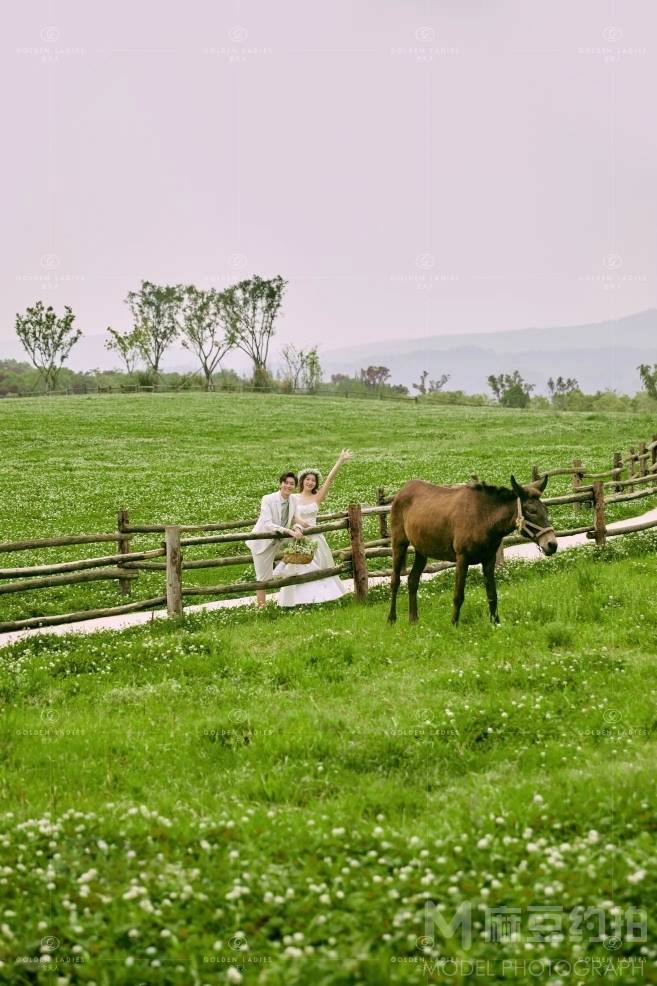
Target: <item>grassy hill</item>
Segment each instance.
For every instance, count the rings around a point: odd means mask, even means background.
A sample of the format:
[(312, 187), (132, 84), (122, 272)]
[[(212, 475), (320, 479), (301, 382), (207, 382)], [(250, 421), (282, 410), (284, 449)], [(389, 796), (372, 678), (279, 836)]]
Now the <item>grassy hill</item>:
[[(459, 629), (449, 626), (450, 574), (420, 588), (420, 626), (386, 626), (386, 589), (373, 590), (365, 606), (348, 599), (302, 612), (230, 610), (88, 637), (45, 636), (0, 649), (1, 739), (0, 887), (0, 980), (12, 983), (304, 984), (459, 983), (656, 982), (655, 950), (650, 932), (655, 899), (655, 585), (657, 536), (619, 538), (603, 552), (567, 553), (535, 566), (509, 565), (499, 577), (501, 628), (490, 628), (480, 576), (473, 571)], [(474, 471), (493, 481), (579, 456), (592, 466), (608, 466), (610, 453), (652, 433), (654, 423), (640, 418), (390, 406), (307, 399), (160, 395), (154, 398), (99, 398), (0, 405), (8, 451), (2, 475), (2, 525), (10, 537), (108, 527), (123, 498), (138, 520), (202, 520), (250, 514), (281, 468), (315, 462), (325, 468), (343, 443), (357, 452), (336, 485), (331, 506), (368, 498), (381, 482), (393, 487), (412, 475), (458, 482)], [(451, 933), (448, 926), (459, 908), (464, 923)]]

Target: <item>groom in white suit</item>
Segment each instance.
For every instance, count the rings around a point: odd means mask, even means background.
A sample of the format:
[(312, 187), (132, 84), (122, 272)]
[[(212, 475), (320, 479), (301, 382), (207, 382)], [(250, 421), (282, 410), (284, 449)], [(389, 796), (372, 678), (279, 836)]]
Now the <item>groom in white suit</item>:
[[(295, 509), (293, 495), (298, 480), (294, 473), (288, 471), (279, 478), (279, 491), (263, 496), (261, 502), (260, 515), (251, 533), (269, 533), (298, 538), (304, 536), (301, 525), (289, 526), (293, 518)], [(258, 582), (272, 580), (274, 558), (279, 546), (279, 538), (268, 539), (264, 538), (245, 542), (252, 554)], [(266, 593), (264, 589), (258, 589), (256, 595), (258, 607), (264, 607), (266, 600)]]

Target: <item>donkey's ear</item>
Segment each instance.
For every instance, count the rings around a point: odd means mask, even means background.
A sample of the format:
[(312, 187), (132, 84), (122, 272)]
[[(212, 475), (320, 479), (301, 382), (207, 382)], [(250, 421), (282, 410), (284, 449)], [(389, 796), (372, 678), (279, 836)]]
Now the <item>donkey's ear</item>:
[(517, 482), (514, 476), (511, 474), (511, 486), (516, 496), (523, 498), (527, 498), (527, 492)]
[(536, 490), (537, 489), (541, 494), (545, 489), (548, 482), (548, 478), (547, 474), (540, 479), (536, 481), (532, 484)]

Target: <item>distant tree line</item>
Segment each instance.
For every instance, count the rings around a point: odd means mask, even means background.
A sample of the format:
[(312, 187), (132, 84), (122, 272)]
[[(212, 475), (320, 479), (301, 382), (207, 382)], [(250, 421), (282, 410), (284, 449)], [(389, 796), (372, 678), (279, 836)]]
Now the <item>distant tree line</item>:
[[(242, 350), (252, 361), (252, 381), (255, 388), (265, 389), (269, 385), (268, 354), (286, 284), (281, 276), (265, 279), (256, 275), (220, 291), (213, 288), (202, 290), (193, 285), (160, 285), (144, 280), (138, 290), (129, 292), (126, 301), (134, 324), (126, 332), (108, 326), (106, 348), (119, 358), (127, 374), (132, 375), (141, 365), (156, 383), (161, 376), (161, 363), (166, 352), (176, 339), (197, 358), (206, 389), (212, 390), (223, 359), (232, 349)], [(74, 324), (75, 316), (69, 306), (61, 317), (50, 307), (39, 301), (16, 317), (16, 332), (46, 391), (56, 389), (61, 370), (82, 333)]]
[[(317, 345), (305, 349), (286, 344), (281, 352), (283, 362), (274, 376), (269, 369), (270, 348), (287, 283), (280, 275), (267, 280), (256, 275), (223, 289), (200, 289), (193, 285), (160, 285), (143, 280), (138, 290), (128, 292), (126, 300), (133, 326), (124, 332), (108, 325), (106, 348), (117, 356), (124, 370), (75, 373), (64, 366), (82, 334), (68, 305), (61, 316), (40, 300), (16, 317), (16, 331), (33, 367), (10, 360), (0, 361), (0, 394), (50, 392), (60, 387), (75, 390), (106, 388), (130, 390), (140, 386), (182, 389), (247, 389), (348, 395), (408, 397), (409, 388), (391, 382), (391, 368), (373, 364), (362, 368), (357, 375), (335, 374), (325, 383)], [(509, 373), (490, 374), (486, 381), (493, 396), (444, 390), (451, 376), (444, 372), (433, 376), (424, 368), (418, 382), (412, 384), (416, 400), (455, 404), (497, 404), (510, 408), (551, 407), (561, 410), (627, 409), (657, 401), (657, 364), (637, 367), (643, 392), (634, 398), (608, 391), (584, 395), (576, 378), (559, 376), (547, 379), (547, 397), (534, 394), (535, 385), (526, 381), (517, 369)], [(198, 370), (189, 374), (164, 373), (161, 368), (163, 357), (176, 339), (197, 359)], [(251, 375), (245, 378), (222, 366), (225, 355), (237, 349), (251, 361)]]

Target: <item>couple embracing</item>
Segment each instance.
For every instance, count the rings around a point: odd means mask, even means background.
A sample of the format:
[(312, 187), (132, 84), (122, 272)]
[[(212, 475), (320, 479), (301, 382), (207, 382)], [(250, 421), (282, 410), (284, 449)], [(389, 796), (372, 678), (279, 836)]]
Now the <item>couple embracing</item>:
[[(257, 580), (262, 581), (304, 574), (334, 567), (333, 556), (323, 534), (309, 535), (308, 540), (313, 541), (314, 553), (311, 561), (304, 564), (282, 561), (274, 569), (274, 559), (280, 548), (279, 538), (292, 538), (298, 541), (305, 537), (305, 529), (317, 526), (317, 514), (342, 464), (352, 458), (352, 452), (344, 449), (322, 485), (319, 470), (305, 467), (298, 476), (292, 472), (283, 473), (279, 481), (279, 490), (262, 498), (260, 514), (252, 533), (265, 533), (278, 534), (278, 538), (253, 540), (245, 542), (253, 556)], [(278, 593), (278, 605), (288, 607), (303, 604), (323, 602), (339, 598), (349, 590), (336, 575), (325, 579), (283, 587)], [(257, 591), (257, 603), (260, 608), (265, 605), (266, 592), (262, 589)]]

